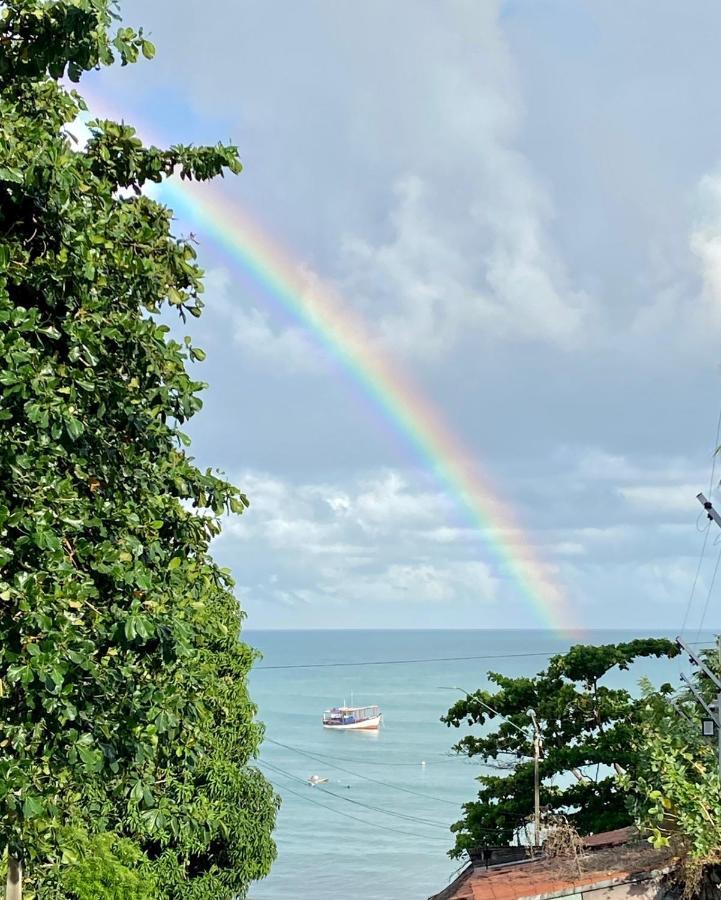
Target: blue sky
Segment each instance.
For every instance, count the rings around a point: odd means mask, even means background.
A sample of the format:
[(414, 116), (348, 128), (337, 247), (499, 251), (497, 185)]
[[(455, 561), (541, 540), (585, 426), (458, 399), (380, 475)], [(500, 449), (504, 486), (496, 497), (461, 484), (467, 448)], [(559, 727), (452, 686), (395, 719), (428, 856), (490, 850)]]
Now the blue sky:
[[(154, 62), (91, 75), (87, 85), (129, 121), (144, 122), (169, 142), (230, 140), (239, 146), (246, 170), (222, 188), (315, 275), (331, 283), (366, 321), (377, 344), (423, 387), (513, 508), (582, 622), (591, 627), (679, 627), (701, 548), (695, 492), (707, 487), (721, 392), (721, 99), (717, 75), (721, 11), (714, 2), (515, 0), (503, 4), (465, 0), (371, 0), (362, 4), (324, 0), (208, 0), (204, 2), (125, 2), (126, 20), (146, 27), (159, 50)], [(213, 551), (234, 571), (249, 626), (536, 626), (542, 622), (446, 493), (297, 323), (290, 321), (200, 233), (200, 253), (207, 272), (207, 311), (192, 333), (209, 354), (202, 371), (210, 387), (192, 431), (198, 462), (221, 467), (251, 495), (250, 514), (229, 524)], [(690, 623), (698, 624), (718, 549), (711, 546)], [(706, 625), (718, 623), (718, 600), (713, 596)]]

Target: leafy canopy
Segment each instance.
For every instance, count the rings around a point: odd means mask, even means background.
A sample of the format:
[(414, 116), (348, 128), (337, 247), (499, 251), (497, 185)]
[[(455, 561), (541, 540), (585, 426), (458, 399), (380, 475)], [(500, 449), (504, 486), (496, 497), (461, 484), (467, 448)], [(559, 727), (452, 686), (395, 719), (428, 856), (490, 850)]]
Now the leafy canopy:
[[(721, 865), (721, 793), (717, 738), (703, 738), (701, 732), (701, 709), (690, 694), (677, 701), (678, 710), (669, 704), (668, 697), (652, 690), (651, 685), (644, 683), (645, 704), (640, 725), (632, 741), (638, 760), (636, 767), (618, 779), (627, 794), (629, 808), (638, 826), (655, 847), (671, 847), (678, 861), (677, 879), (683, 886), (683, 897), (690, 897), (717, 891), (717, 884), (710, 884), (705, 892), (700, 888), (705, 874)], [(707, 679), (696, 675), (697, 687), (707, 692), (710, 684)], [(714, 652), (714, 659), (706, 658), (718, 669), (718, 658)]]
[(481, 786), (477, 799), (464, 805), (464, 817), (451, 827), (457, 838), (451, 856), (457, 856), (476, 846), (510, 843), (518, 828), (534, 814), (533, 732), (528, 710), (534, 709), (543, 744), (540, 762), (541, 804), (546, 811), (563, 814), (578, 831), (586, 834), (623, 826), (631, 820), (613, 770), (633, 768), (637, 757), (631, 746), (631, 738), (642, 703), (626, 690), (608, 687), (602, 680), (613, 669), (625, 670), (639, 657), (675, 656), (679, 651), (673, 642), (663, 639), (647, 639), (599, 646), (578, 645), (551, 659), (546, 670), (533, 677), (511, 677), (489, 672), (489, 678), (498, 690), (477, 690), (457, 702), (441, 720), (450, 726), (479, 725), (498, 719), (497, 728), (481, 735), (469, 734), (455, 745), (456, 751), (481, 759), (486, 765), (507, 770), (505, 775), (483, 774), (478, 779)]
[(86, 106), (59, 82), (118, 59), (124, 64), (155, 52), (141, 32), (115, 25), (116, 13), (109, 0), (8, 0), (0, 4), (0, 621), (0, 849), (24, 861), (30, 896), (49, 897), (62, 867), (68, 830), (82, 824), (109, 854), (130, 846), (101, 836), (113, 832), (150, 862), (157, 897), (227, 898), (244, 895), (251, 880), (266, 875), (275, 852), (271, 836), (277, 804), (271, 788), (251, 763), (263, 735), (245, 684), (254, 653), (238, 640), (241, 618), (229, 573), (216, 565), (207, 551), (223, 514), (243, 512), (248, 499), (219, 474), (195, 466), (182, 427), (201, 407), (202, 383), (188, 369), (205, 356), (190, 340), (176, 341), (158, 315), (171, 307), (185, 320), (202, 314), (202, 275), (192, 243), (173, 234), (171, 211), (141, 193), (145, 184), (171, 175), (203, 180), (241, 169), (235, 147), (145, 147), (132, 127), (104, 120), (91, 123), (92, 137), (83, 149), (75, 145), (66, 128)]
[(639, 758), (636, 767), (621, 778), (621, 783), (628, 792), (631, 811), (639, 825), (648, 833), (656, 847), (673, 846), (694, 860), (721, 862), (721, 791), (719, 783), (719, 767), (716, 741), (702, 738), (700, 724), (700, 711), (686, 703), (688, 719), (679, 714), (668, 702), (667, 698), (654, 692), (647, 684), (642, 720), (632, 742)]

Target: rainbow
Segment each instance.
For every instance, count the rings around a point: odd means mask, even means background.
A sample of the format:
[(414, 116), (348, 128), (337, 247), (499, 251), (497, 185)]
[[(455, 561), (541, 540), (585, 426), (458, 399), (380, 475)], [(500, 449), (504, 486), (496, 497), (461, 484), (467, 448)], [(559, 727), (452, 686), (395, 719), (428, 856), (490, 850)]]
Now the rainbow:
[[(211, 186), (173, 179), (163, 183), (159, 196), (202, 231), (293, 320), (301, 325), (337, 362), (361, 388), (396, 431), (410, 443), (423, 464), (460, 505), (472, 527), (480, 531), (505, 576), (514, 582), (544, 625), (567, 637), (578, 631), (562, 589), (554, 581), (548, 565), (539, 559), (532, 543), (516, 521), (509, 506), (499, 498), (484, 474), (436, 409), (369, 334), (361, 318), (328, 286), (309, 276), (307, 272), (239, 206)], [(95, 108), (104, 108), (102, 100)]]

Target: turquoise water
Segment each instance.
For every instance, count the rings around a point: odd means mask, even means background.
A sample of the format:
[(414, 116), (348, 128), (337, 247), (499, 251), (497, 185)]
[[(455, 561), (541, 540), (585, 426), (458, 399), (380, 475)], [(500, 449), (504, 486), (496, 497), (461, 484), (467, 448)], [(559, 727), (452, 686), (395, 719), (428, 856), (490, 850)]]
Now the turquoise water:
[[(260, 763), (283, 799), (276, 835), (279, 856), (269, 877), (251, 889), (252, 900), (421, 900), (442, 889), (460, 865), (445, 855), (454, 842), (447, 827), (459, 817), (461, 804), (475, 795), (479, 764), (451, 754), (451, 746), (464, 732), (441, 725), (439, 718), (460, 694), (455, 687), (470, 691), (487, 684), (486, 673), (490, 669), (509, 675), (531, 675), (543, 667), (548, 656), (581, 641), (562, 638), (548, 631), (497, 630), (451, 631), (345, 631), (247, 631), (243, 638), (264, 654), (251, 675), (251, 691), (267, 730)], [(321, 728), (320, 717), (325, 708), (352, 699), (355, 705), (380, 704), (385, 719), (379, 733), (334, 732)], [(680, 660), (644, 660), (627, 672), (615, 673), (609, 682), (635, 689), (641, 676), (675, 683), (687, 664)], [(596, 632), (582, 639), (591, 643), (614, 642), (644, 635), (626, 632)], [(309, 663), (349, 663), (382, 661), (377, 665), (294, 668)], [(474, 656), (500, 658), (396, 663), (390, 661)], [(313, 773), (329, 778), (328, 784), (311, 787), (304, 782)]]

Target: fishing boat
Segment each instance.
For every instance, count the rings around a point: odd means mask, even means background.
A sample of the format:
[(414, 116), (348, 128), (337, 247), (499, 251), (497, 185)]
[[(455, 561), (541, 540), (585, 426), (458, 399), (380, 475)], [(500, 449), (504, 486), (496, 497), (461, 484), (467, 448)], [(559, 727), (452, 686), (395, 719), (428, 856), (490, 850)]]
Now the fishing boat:
[(323, 727), (336, 730), (378, 730), (382, 720), (382, 715), (377, 704), (372, 706), (360, 707), (347, 706), (335, 707), (325, 711), (322, 720)]

